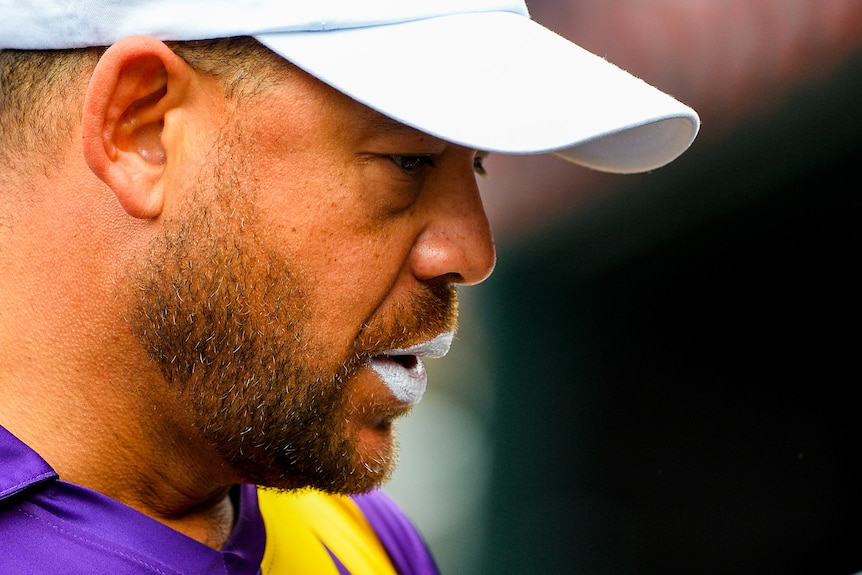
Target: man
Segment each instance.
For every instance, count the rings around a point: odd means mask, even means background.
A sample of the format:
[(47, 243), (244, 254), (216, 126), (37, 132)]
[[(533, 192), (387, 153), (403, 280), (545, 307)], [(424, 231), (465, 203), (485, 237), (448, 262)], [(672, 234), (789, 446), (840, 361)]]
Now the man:
[[(187, 0), (0, 3), (0, 198), (0, 425), (0, 573), (435, 573), (433, 561), (408, 521), (375, 487), (387, 478), (395, 458), (392, 422), (419, 401), (427, 383), (422, 358), (443, 356), (452, 341), (457, 315), (455, 285), (482, 282), (494, 266), (494, 246), (474, 180), (488, 151), (518, 153), (552, 151), (598, 169), (637, 171), (655, 168), (682, 153), (698, 131), (695, 112), (532, 23), (522, 2), (483, 0), (444, 2), (206, 2)], [(547, 104), (526, 114), (522, 104), (538, 99)]]

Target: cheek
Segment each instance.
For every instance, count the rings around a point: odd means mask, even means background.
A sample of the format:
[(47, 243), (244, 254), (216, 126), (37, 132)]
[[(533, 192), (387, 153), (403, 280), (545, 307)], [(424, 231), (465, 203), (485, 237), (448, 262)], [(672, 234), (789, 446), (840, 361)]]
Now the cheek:
[(262, 216), (267, 248), (302, 277), (306, 288), (306, 301), (312, 315), (310, 328), (333, 353), (340, 354), (351, 348), (359, 332), (375, 315), (388, 312), (394, 302), (405, 301), (403, 291), (406, 263), (412, 245), (408, 234), (401, 230), (384, 229), (378, 225), (370, 225), (359, 209), (353, 207), (353, 213), (328, 203), (323, 207), (300, 203), (299, 207), (283, 201)]
[(342, 237), (328, 232), (328, 239), (308, 248), (319, 251), (319, 260), (304, 259), (313, 276), (316, 287), (316, 302), (323, 312), (337, 324), (341, 324), (352, 333), (360, 327), (384, 305), (395, 298), (395, 293), (404, 269), (404, 257), (399, 250), (389, 247), (383, 242), (352, 237)]
[(311, 279), (328, 277), (331, 288), (369, 285), (397, 274), (403, 265), (414, 239), (408, 218), (382, 219), (367, 198), (371, 195), (365, 188), (370, 185), (357, 174), (331, 169), (328, 176), (319, 176), (327, 171), (320, 171), (315, 178), (300, 177), (296, 174), (268, 178), (266, 185), (261, 185), (256, 203), (258, 214), (271, 245), (314, 274)]
[(348, 345), (362, 325), (390, 301), (400, 299), (395, 295), (404, 278), (408, 259), (416, 235), (415, 224), (409, 217), (384, 218), (369, 200), (374, 194), (373, 185), (361, 167), (329, 157), (300, 152), (289, 157), (291, 162), (263, 156), (255, 173), (258, 190), (255, 205), (268, 248), (297, 270), (309, 285), (308, 301), (320, 329)]

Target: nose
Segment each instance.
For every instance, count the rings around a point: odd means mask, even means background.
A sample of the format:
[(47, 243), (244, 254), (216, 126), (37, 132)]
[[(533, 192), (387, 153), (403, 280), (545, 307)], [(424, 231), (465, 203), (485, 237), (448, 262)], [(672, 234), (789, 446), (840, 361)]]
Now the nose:
[(439, 173), (438, 183), (429, 188), (429, 212), (427, 223), (413, 247), (412, 256), (413, 273), (422, 281), (431, 281), (445, 276), (448, 282), (466, 285), (476, 284), (487, 278), (493, 270), (496, 260), (496, 254), (492, 232), (479, 192), (471, 159), (467, 169)]

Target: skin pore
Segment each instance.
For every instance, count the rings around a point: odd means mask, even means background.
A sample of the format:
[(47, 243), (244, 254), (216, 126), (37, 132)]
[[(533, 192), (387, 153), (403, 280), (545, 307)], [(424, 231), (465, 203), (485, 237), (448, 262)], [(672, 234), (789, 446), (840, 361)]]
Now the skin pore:
[(215, 548), (229, 533), (233, 515), (228, 493), (231, 484), (243, 481), (283, 489), (311, 486), (334, 492), (360, 492), (384, 481), (395, 462), (393, 420), (410, 410), (385, 387), (367, 361), (386, 350), (409, 348), (454, 328), (457, 310), (454, 285), (478, 283), (492, 271), (495, 251), (475, 180), (482, 156), (389, 120), (298, 70), (260, 86), (250, 98), (225, 99), (223, 85), (189, 68), (160, 42), (135, 37), (108, 49), (88, 88), (83, 117), (56, 171), (33, 180), (43, 199), (22, 202), (0, 248), (0, 268), (17, 281), (2, 284), (2, 304), (17, 315), (0, 328), (0, 387), (10, 400), (0, 407), (0, 422), (43, 455), (64, 479), (99, 490)]

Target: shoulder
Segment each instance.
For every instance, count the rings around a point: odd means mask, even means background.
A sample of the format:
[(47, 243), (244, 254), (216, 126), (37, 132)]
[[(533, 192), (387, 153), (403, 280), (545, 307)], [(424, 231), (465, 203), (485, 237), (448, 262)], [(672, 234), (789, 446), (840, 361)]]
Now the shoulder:
[(362, 573), (417, 574), (436, 574), (437, 570), (425, 544), (411, 522), (390, 498), (378, 490), (352, 497), (333, 495), (311, 490), (287, 493), (261, 490), (259, 494), (260, 507), (267, 533), (267, 541), (263, 564), (263, 575), (278, 575), (289, 572), (342, 573), (347, 572), (357, 575)]

